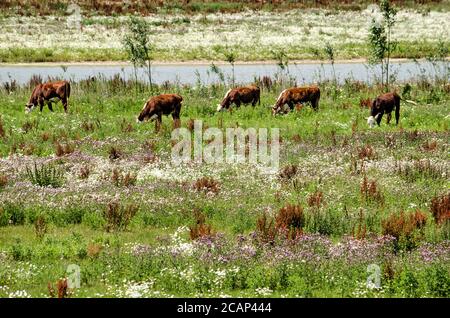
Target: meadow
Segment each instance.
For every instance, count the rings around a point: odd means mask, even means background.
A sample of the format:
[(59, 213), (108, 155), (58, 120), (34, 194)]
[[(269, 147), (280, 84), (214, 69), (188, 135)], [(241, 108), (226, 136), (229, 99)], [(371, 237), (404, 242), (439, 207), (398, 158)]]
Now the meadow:
[[(216, 106), (230, 86), (226, 83), (187, 85), (166, 84), (152, 87), (124, 80), (118, 75), (111, 79), (99, 78), (73, 83), (68, 115), (58, 103), (53, 114), (47, 108), (27, 115), (23, 111), (37, 77), (25, 86), (3, 83), (0, 94), (0, 297), (394, 297), (450, 297), (449, 86), (447, 76), (440, 80), (422, 77), (408, 83), (394, 83), (392, 88), (416, 104), (402, 102), (400, 123), (387, 125), (384, 118), (380, 127), (370, 129), (366, 122), (369, 112), (366, 100), (382, 93), (382, 87), (376, 83), (370, 85), (348, 79), (342, 85), (326, 80), (318, 83), (322, 93), (318, 113), (305, 104), (285, 115), (272, 116), (270, 108), (282, 89), (297, 84), (286, 78), (266, 78), (259, 82), (262, 92), (260, 105), (216, 113)], [(204, 126), (222, 129), (229, 127), (280, 127), (280, 168), (269, 170), (258, 164), (222, 164), (188, 163), (173, 166), (170, 158), (172, 119), (165, 117), (160, 131), (151, 123), (138, 124), (134, 121), (148, 96), (165, 92), (178, 93), (184, 97), (180, 125), (192, 130), (193, 120), (202, 120)], [(63, 280), (71, 263), (80, 267), (81, 288), (68, 290)], [(379, 269), (380, 285), (374, 288), (366, 280)]]
[[(312, 59), (326, 59), (323, 49), (327, 43), (334, 48), (336, 59), (366, 58), (369, 54), (367, 39), (369, 27), (373, 18), (379, 20), (382, 16), (377, 6), (368, 6), (355, 11), (339, 10), (328, 8), (293, 9), (288, 11), (257, 11), (243, 10), (235, 13), (223, 12), (174, 12), (170, 13), (158, 12), (147, 15), (143, 18), (150, 26), (151, 58), (156, 61), (226, 61), (226, 54), (233, 53), (236, 61), (274, 61), (282, 53), (291, 60)], [(100, 15), (90, 11), (81, 11), (80, 16), (49, 14), (32, 16), (15, 14), (8, 14), (6, 10), (0, 17), (0, 62), (8, 63), (29, 62), (117, 61), (128, 60), (123, 48), (122, 39), (126, 31), (127, 15)], [(432, 56), (438, 43), (448, 49), (449, 45), (450, 14), (448, 10), (425, 10), (421, 7), (414, 8), (400, 8), (396, 18), (396, 25), (391, 38), (398, 43), (390, 56), (398, 58), (421, 58)], [(413, 24), (415, 32), (410, 32)]]

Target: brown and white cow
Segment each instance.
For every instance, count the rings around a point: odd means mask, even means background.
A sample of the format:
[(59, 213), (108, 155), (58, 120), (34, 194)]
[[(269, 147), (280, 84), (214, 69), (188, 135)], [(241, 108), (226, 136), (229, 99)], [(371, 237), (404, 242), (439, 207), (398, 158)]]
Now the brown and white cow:
[(53, 112), (52, 102), (57, 102), (59, 99), (62, 102), (65, 112), (67, 112), (68, 102), (70, 95), (70, 83), (67, 81), (56, 81), (36, 85), (27, 104), (25, 106), (25, 112), (28, 113), (30, 112), (39, 105), (41, 113), (45, 103), (47, 103), (49, 110)]
[(395, 109), (396, 126), (398, 124), (400, 115), (400, 96), (395, 92), (389, 92), (391, 93), (386, 93), (379, 96), (373, 100), (370, 112), (370, 116), (367, 121), (370, 127), (373, 128), (376, 122), (380, 126), (381, 121), (383, 114), (387, 113), (387, 122), (389, 125), (391, 118), (391, 112)]
[(292, 110), (296, 104), (310, 102), (314, 110), (317, 111), (319, 106), (320, 94), (320, 89), (315, 86), (309, 86), (307, 87), (295, 87), (286, 89), (281, 92), (275, 104), (272, 108), (273, 115), (275, 115), (283, 110), (283, 107), (287, 104), (290, 108)]
[(156, 124), (158, 128), (162, 121), (162, 115), (167, 115), (172, 114), (175, 126), (179, 125), (180, 113), (181, 108), (183, 99), (180, 95), (176, 94), (160, 94), (162, 95), (155, 96), (148, 99), (144, 105), (141, 112), (137, 118), (137, 122), (143, 122), (144, 120), (148, 120), (152, 121), (155, 119), (157, 120)]
[(243, 87), (239, 87), (232, 89), (228, 90), (224, 97), (224, 98), (220, 104), (218, 104), (217, 111), (221, 111), (230, 107), (234, 103), (238, 108), (241, 104), (247, 104), (252, 103), (252, 106), (255, 106), (257, 102), (260, 104), (260, 88), (256, 86), (247, 86)]

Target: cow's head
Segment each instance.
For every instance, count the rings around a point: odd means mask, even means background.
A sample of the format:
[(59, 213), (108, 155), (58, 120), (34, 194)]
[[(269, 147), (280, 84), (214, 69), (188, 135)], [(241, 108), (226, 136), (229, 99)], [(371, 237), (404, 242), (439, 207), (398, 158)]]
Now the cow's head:
[(374, 101), (373, 99), (372, 105), (370, 111), (370, 115), (367, 120), (368, 125), (372, 128), (374, 127), (377, 122), (379, 125), (379, 119), (382, 113), (382, 109), (377, 100), (376, 98)]
[(276, 105), (272, 106), (272, 115), (274, 116), (281, 113), (285, 114), (289, 112), (290, 108), (289, 107), (285, 105), (281, 105), (275, 104)]
[(147, 109), (147, 102), (146, 102), (143, 107), (140, 113), (136, 119), (136, 122), (139, 123), (140, 123), (147, 119), (148, 110)]
[(219, 104), (217, 104), (217, 112), (223, 111), (229, 108), (230, 104), (230, 102), (228, 98), (229, 97), (225, 97), (225, 99)]
[(152, 112), (148, 102), (146, 102), (143, 107), (141, 111), (136, 120), (137, 123), (141, 123), (148, 120), (153, 121), (157, 116), (158, 115)]
[(34, 103), (28, 102), (30, 103), (25, 104), (25, 113), (27, 113), (27, 114), (34, 110), (35, 109), (37, 105)]
[(275, 116), (277, 114), (281, 112), (281, 107), (277, 106), (279, 105), (274, 105), (272, 108), (272, 115)]

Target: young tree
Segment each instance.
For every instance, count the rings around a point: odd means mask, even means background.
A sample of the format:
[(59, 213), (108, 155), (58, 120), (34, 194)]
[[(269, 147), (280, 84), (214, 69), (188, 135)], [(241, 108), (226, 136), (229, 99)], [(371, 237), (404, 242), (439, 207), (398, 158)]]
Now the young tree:
[(389, 0), (381, 0), (380, 7), (383, 15), (385, 27), (387, 32), (386, 41), (386, 64), (385, 62), (386, 70), (386, 88), (389, 89), (389, 74), (390, 56), (391, 52), (395, 49), (395, 44), (391, 40), (391, 29), (395, 23), (395, 17), (398, 11), (393, 7), (392, 7)]
[(386, 45), (386, 38), (384, 26), (380, 23), (372, 19), (372, 21), (369, 32), (369, 40), (371, 51), (371, 55), (368, 61), (372, 64), (376, 64), (380, 63), (381, 67), (381, 83), (383, 86), (384, 78), (384, 66), (383, 59), (384, 59), (387, 46)]
[(151, 75), (152, 48), (149, 37), (149, 30), (150, 32), (149, 24), (144, 20), (140, 18), (135, 16), (131, 16), (127, 24), (128, 30), (123, 39), (123, 44), (126, 51), (129, 59), (133, 65), (136, 83), (137, 83), (137, 71), (138, 67), (147, 66), (148, 75), (150, 87), (152, 90), (152, 73)]
[(334, 65), (335, 61), (335, 53), (334, 49), (330, 43), (328, 42), (327, 42), (324, 49), (326, 55), (331, 64), (333, 72), (334, 83), (336, 84), (336, 74)]
[(232, 67), (232, 85), (234, 88), (235, 84), (235, 72), (234, 65), (236, 57), (236, 56), (235, 52), (231, 49), (227, 49), (224, 53), (225, 59)]
[(385, 90), (389, 90), (389, 69), (391, 52), (395, 49), (395, 43), (391, 41), (391, 30), (395, 22), (395, 17), (397, 10), (393, 7), (391, 5), (389, 0), (381, 0), (380, 7), (383, 17), (383, 19), (380, 23), (373, 19), (369, 30), (369, 42), (371, 49), (371, 57), (370, 62), (375, 64), (380, 62), (381, 66), (381, 84), (385, 83)]

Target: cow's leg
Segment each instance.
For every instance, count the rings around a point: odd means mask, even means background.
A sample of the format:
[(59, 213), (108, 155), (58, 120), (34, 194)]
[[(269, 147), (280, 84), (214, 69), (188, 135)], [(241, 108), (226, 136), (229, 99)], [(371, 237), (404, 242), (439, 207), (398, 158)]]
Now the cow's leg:
[(179, 128), (180, 126), (180, 108), (176, 108), (172, 114), (173, 119), (174, 123), (174, 128)]
[(318, 100), (317, 98), (312, 101), (312, 106), (314, 111), (318, 111), (319, 103), (319, 98)]
[(385, 112), (383, 112), (379, 113), (376, 117), (376, 120), (379, 127), (384, 113)]
[(49, 101), (47, 104), (48, 107), (51, 112), (53, 112), (52, 103)]
[(40, 112), (44, 111), (43, 110), (44, 104), (44, 100), (43, 99), (39, 99), (38, 104), (39, 102)]
[(290, 101), (288, 104), (290, 109), (293, 110), (294, 110), (295, 105), (294, 102)]
[(155, 128), (156, 132), (159, 132), (161, 127), (162, 121), (162, 113), (158, 113), (157, 116), (155, 124)]
[(398, 125), (400, 114), (400, 102), (399, 100), (397, 105), (396, 103), (395, 113), (396, 125)]
[(64, 109), (65, 113), (67, 113), (68, 103), (68, 102), (67, 98), (63, 98), (62, 101), (62, 102)]
[(387, 124), (389, 124), (392, 116), (390, 111), (387, 115)]
[(241, 104), (240, 100), (236, 100), (238, 101), (235, 101), (236, 106), (238, 109), (241, 105)]

